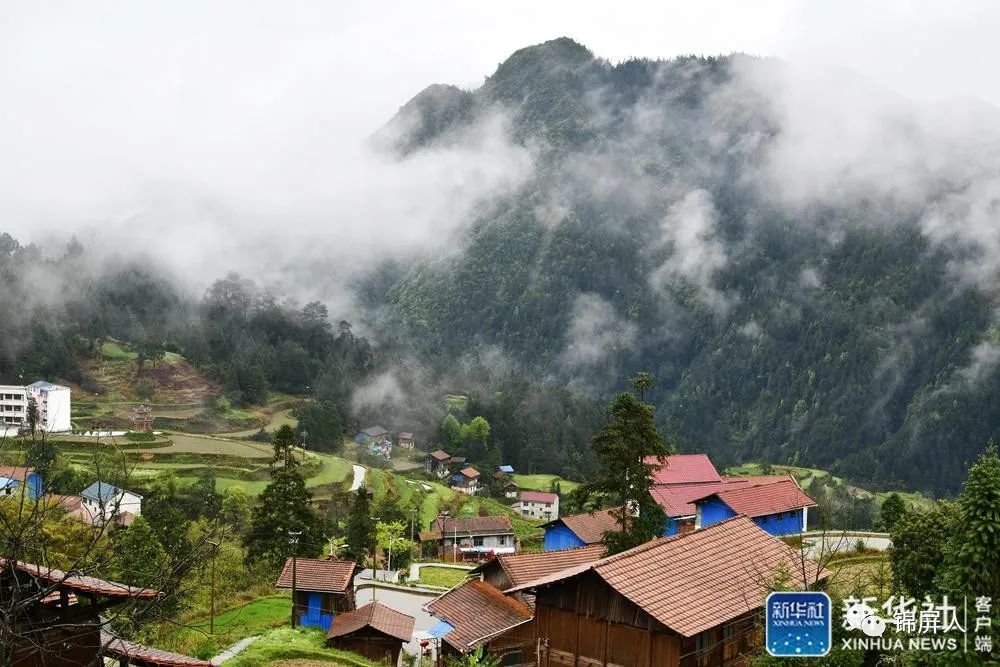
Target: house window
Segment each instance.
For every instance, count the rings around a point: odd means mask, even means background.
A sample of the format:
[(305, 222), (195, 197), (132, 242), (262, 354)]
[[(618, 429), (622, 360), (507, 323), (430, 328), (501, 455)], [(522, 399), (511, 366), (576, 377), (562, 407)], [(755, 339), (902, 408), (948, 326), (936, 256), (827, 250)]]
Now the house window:
[(695, 640), (695, 650), (700, 653), (708, 650), (711, 646), (711, 638), (710, 634), (708, 631), (702, 632), (696, 635)]
[(501, 663), (502, 667), (511, 667), (523, 664), (524, 662), (524, 657), (522, 649), (518, 649), (504, 654)]
[(484, 546), (484, 538), (480, 536), (476, 536), (478, 537), (474, 537), (473, 542), (474, 546), (480, 547), (479, 546)]

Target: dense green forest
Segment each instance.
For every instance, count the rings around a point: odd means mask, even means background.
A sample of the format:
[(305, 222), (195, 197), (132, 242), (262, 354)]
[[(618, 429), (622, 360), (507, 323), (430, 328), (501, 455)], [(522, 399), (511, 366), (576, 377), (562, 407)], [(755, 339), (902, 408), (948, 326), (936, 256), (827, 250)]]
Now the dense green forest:
[(922, 200), (877, 193), (792, 208), (764, 191), (755, 175), (784, 129), (760, 92), (742, 83), (740, 71), (772, 72), (781, 64), (741, 56), (607, 63), (570, 39), (559, 39), (515, 52), (475, 91), (437, 85), (414, 97), (375, 139), (406, 157), (458, 140), (491, 114), (503, 114), (510, 139), (533, 150), (536, 172), (516, 193), (483, 204), (462, 242), (462, 253), (418, 263), (386, 287), (384, 275), (368, 292), (400, 344), (410, 345), (442, 369), (470, 350), (498, 350), (507, 362), (535, 377), (589, 396), (608, 396), (630, 372), (648, 368), (658, 380), (652, 396), (660, 423), (687, 451), (707, 451), (721, 464), (758, 460), (824, 467), (873, 487), (902, 486), (937, 493), (955, 492), (969, 463), (1000, 430), (998, 391), (996, 303), (987, 284), (956, 279), (954, 268), (981, 252), (967, 245), (934, 242), (920, 223), (937, 202), (968, 184), (933, 172), (927, 179), (939, 187)]
[[(829, 196), (788, 203), (800, 187), (795, 171), (767, 172), (779, 151), (808, 138), (791, 130), (764, 81), (779, 77), (783, 64), (744, 56), (608, 63), (567, 38), (514, 52), (477, 90), (435, 84), (416, 96), (369, 143), (401, 163), (502, 127), (503, 139), (531, 153), (532, 172), (514, 191), (482, 199), (448, 252), (429, 257), (416, 249), (406, 263), (387, 257), (372, 272), (338, 288), (352, 294), (359, 336), (347, 321), (335, 324), (321, 302), (302, 305), (232, 273), (194, 296), (184, 293), (149, 259), (99, 260), (74, 240), (59, 254), (0, 235), (0, 309), (0, 381), (64, 378), (100, 392), (79, 364), (108, 338), (126, 342), (152, 363), (167, 351), (181, 353), (218, 385), (232, 404), (259, 405), (272, 390), (317, 398), (304, 414), (309, 432), (346, 433), (373, 424), (415, 432), (422, 444), (465, 449), (442, 427), (448, 411), (461, 424), (482, 416), (490, 425), (489, 439), (470, 455), (582, 480), (597, 466), (587, 444), (602, 420), (603, 404), (635, 372), (648, 369), (657, 380), (650, 396), (659, 425), (683, 451), (707, 451), (720, 466), (753, 461), (823, 467), (864, 486), (953, 494), (985, 443), (1000, 436), (1000, 321), (988, 232), (979, 244), (962, 234), (964, 221), (979, 215), (980, 229), (996, 228), (989, 143), (958, 146), (962, 150), (888, 166), (908, 190), (868, 182), (831, 156)], [(920, 123), (887, 121), (879, 140), (933, 147)]]

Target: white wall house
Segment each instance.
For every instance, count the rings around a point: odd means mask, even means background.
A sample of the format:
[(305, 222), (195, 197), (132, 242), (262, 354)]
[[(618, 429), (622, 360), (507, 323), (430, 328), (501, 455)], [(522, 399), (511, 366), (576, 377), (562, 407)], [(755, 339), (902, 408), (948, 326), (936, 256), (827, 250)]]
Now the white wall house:
[(69, 431), (71, 427), (71, 393), (69, 388), (44, 381), (39, 381), (25, 387), (13, 385), (0, 385), (0, 428), (18, 429), (26, 425), (29, 401), (34, 401), (38, 411), (37, 428), (47, 432), (56, 432)]
[(554, 493), (534, 491), (523, 491), (520, 496), (520, 500), (511, 507), (523, 516), (551, 521), (559, 518), (559, 496)]
[(117, 515), (119, 516), (127, 512), (137, 516), (141, 514), (141, 496), (107, 483), (101, 482), (95, 482), (81, 493), (83, 505), (95, 516), (101, 516), (104, 520)]

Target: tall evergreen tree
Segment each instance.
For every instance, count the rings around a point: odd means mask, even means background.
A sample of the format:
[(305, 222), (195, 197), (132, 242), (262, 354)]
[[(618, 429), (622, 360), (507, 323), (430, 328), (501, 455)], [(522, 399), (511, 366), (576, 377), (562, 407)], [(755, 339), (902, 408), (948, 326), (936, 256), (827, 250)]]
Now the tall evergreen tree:
[(654, 420), (654, 407), (640, 398), (653, 383), (648, 373), (641, 373), (632, 380), (633, 391), (616, 394), (609, 407), (605, 425), (593, 438), (592, 445), (599, 461), (599, 473), (595, 479), (581, 486), (576, 492), (579, 499), (598, 496), (615, 505), (614, 513), (619, 530), (606, 533), (602, 539), (611, 554), (620, 552), (662, 535), (666, 519), (663, 510), (651, 496), (652, 474), (661, 464), (661, 460), (672, 453), (672, 449), (658, 432)]
[(295, 433), (290, 427), (284, 426), (276, 431), (274, 441), (275, 456), (271, 471), (272, 480), (262, 493), (252, 513), (250, 528), (243, 542), (247, 550), (246, 557), (249, 562), (263, 560), (276, 569), (293, 553), (301, 555), (315, 554), (323, 544), (322, 521), (310, 504), (312, 497), (297, 469), (298, 463), (294, 456)]
[(372, 548), (374, 533), (373, 521), (370, 515), (370, 504), (365, 486), (361, 485), (358, 489), (352, 504), (346, 528), (346, 535), (348, 543), (347, 551), (359, 564), (363, 564), (366, 550)]
[(138, 516), (127, 529), (118, 530), (113, 537), (115, 550), (120, 559), (116, 565), (120, 581), (129, 585), (145, 587), (156, 587), (161, 585), (169, 570), (166, 566), (167, 554), (148, 522), (142, 516)]
[(889, 531), (903, 516), (906, 512), (906, 504), (902, 497), (897, 493), (891, 493), (883, 502), (881, 507), (879, 523), (883, 530)]

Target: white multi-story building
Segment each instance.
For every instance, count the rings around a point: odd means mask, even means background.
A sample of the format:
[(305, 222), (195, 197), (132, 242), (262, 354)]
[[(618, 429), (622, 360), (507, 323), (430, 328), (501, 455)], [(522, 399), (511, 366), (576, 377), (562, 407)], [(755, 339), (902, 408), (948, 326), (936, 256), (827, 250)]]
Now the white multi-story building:
[(69, 388), (44, 381), (39, 381), (26, 386), (0, 385), (0, 429), (19, 429), (27, 423), (29, 401), (34, 401), (38, 414), (37, 428), (49, 432), (67, 431), (71, 429), (71, 400)]
[(559, 518), (559, 497), (556, 493), (533, 491), (523, 491), (520, 495), (520, 500), (512, 506), (514, 510), (527, 517), (552, 521)]

